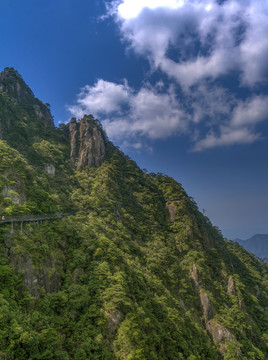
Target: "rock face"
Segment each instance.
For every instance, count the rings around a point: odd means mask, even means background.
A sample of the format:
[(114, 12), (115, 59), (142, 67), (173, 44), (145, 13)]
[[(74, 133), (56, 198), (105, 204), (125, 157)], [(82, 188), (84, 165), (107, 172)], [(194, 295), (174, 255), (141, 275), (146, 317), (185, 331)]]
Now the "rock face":
[(232, 276), (230, 276), (228, 280), (228, 289), (227, 291), (229, 295), (235, 295), (235, 289), (234, 282)]
[(56, 170), (55, 166), (51, 164), (47, 164), (45, 167), (45, 170), (49, 175), (54, 176), (55, 176)]
[(200, 293), (200, 300), (202, 305), (204, 317), (205, 317), (205, 321), (206, 323), (214, 317), (215, 313), (214, 309), (213, 308), (207, 293)]
[(212, 338), (218, 349), (223, 356), (226, 350), (226, 342), (235, 340), (235, 338), (230, 331), (226, 328), (219, 324), (215, 318), (216, 313), (213, 307), (209, 298), (208, 294), (201, 291), (200, 292), (200, 300), (205, 320), (206, 329)]
[(52, 117), (49, 108), (45, 105), (41, 103), (39, 104), (34, 104), (33, 107), (37, 118), (41, 119), (44, 121), (44, 125), (45, 127), (50, 126), (54, 126), (53, 118)]
[(76, 121), (76, 118), (72, 118), (69, 123), (69, 134), (71, 151), (70, 154), (70, 161), (72, 168), (73, 166), (74, 168), (77, 155), (77, 151), (78, 131), (78, 125)]
[(228, 341), (233, 341), (234, 339), (233, 335), (231, 334), (229, 330), (224, 327), (220, 325), (213, 319), (212, 318), (206, 325), (207, 329), (211, 335), (213, 339), (213, 341), (217, 344)]
[(193, 264), (191, 271), (190, 269), (190, 274), (189, 274), (192, 279), (194, 284), (195, 284), (195, 287), (198, 287), (199, 286), (198, 281), (198, 274), (197, 269), (195, 264)]
[(23, 282), (27, 287), (29, 291), (32, 296), (38, 297), (42, 294), (42, 289), (49, 293), (60, 291), (63, 272), (63, 263), (61, 259), (58, 254), (53, 254), (49, 257), (44, 258), (38, 265), (37, 262), (37, 258), (33, 259), (30, 255), (28, 251), (18, 254), (14, 246), (14, 238), (11, 232), (10, 234), (5, 234), (4, 239), (4, 244), (3, 249), (6, 254), (8, 254), (11, 266), (21, 275)]
[(169, 204), (167, 206), (170, 216), (172, 222), (176, 221), (175, 220), (176, 213), (177, 209), (176, 205), (173, 203)]
[(109, 341), (112, 341), (115, 337), (118, 329), (121, 323), (124, 319), (124, 316), (120, 311), (116, 310), (109, 314), (109, 317), (107, 323), (107, 334)]
[(21, 205), (22, 204), (26, 201), (26, 195), (24, 191), (22, 190), (23, 188), (23, 184), (19, 182), (15, 183), (17, 184), (8, 185), (5, 185), (2, 189), (1, 193), (3, 197), (8, 198), (14, 202)]
[(36, 269), (31, 258), (26, 253), (19, 257), (11, 257), (13, 267), (22, 274), (23, 281), (29, 290), (32, 295), (38, 297), (40, 296), (40, 290), (43, 288), (48, 293), (60, 291), (61, 283), (62, 270), (57, 263), (55, 259), (47, 259), (47, 262), (40, 269)]
[(76, 167), (77, 171), (81, 171), (88, 167), (97, 167), (101, 165), (105, 158), (106, 154), (105, 140), (100, 128), (94, 119), (90, 116), (84, 116), (78, 123), (73, 117), (69, 123), (69, 134), (71, 151), (70, 154), (70, 162), (73, 167)]
[[(199, 293), (200, 303), (201, 307), (204, 317), (205, 324), (207, 332), (208, 332), (216, 345), (220, 353), (224, 355), (226, 348), (226, 341), (235, 341), (235, 338), (230, 331), (226, 328), (219, 324), (215, 317), (216, 313), (208, 294), (202, 289), (198, 282), (198, 272), (197, 268), (194, 263), (190, 270), (189, 275), (193, 282), (196, 289)], [(235, 293), (234, 282), (232, 276), (230, 276), (228, 282), (228, 292), (231, 296), (231, 294)]]

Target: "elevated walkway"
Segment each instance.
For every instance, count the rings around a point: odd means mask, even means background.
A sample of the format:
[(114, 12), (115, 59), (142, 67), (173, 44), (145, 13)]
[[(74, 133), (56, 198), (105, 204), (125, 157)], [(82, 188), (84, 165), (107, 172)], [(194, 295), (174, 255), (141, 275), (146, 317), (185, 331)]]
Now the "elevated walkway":
[(11, 225), (11, 232), (13, 232), (14, 228), (14, 226), (13, 228), (14, 223), (20, 223), (21, 225), (21, 231), (24, 222), (36, 222), (41, 223), (42, 221), (60, 219), (66, 216), (74, 215), (77, 213), (75, 212), (64, 212), (66, 213), (60, 212), (56, 212), (58, 213), (48, 213), (39, 215), (31, 215), (11, 216), (3, 216), (0, 220), (0, 226), (3, 225), (10, 223)]

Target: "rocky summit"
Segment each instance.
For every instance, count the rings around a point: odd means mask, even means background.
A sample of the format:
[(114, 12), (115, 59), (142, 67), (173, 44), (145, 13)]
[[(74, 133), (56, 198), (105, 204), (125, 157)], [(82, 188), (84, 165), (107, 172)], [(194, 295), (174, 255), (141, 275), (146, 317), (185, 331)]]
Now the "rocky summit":
[(7, 67), (0, 75), (0, 322), (0, 359), (11, 360), (33, 359), (78, 360), (94, 359), (111, 360), (221, 360), (268, 360), (268, 276), (267, 265), (236, 243), (223, 238), (219, 229), (213, 225), (179, 183), (170, 177), (160, 173), (146, 173), (109, 141), (100, 123), (91, 115), (86, 115), (81, 119), (72, 118), (69, 123), (54, 127), (49, 105), (37, 99), (16, 70)]

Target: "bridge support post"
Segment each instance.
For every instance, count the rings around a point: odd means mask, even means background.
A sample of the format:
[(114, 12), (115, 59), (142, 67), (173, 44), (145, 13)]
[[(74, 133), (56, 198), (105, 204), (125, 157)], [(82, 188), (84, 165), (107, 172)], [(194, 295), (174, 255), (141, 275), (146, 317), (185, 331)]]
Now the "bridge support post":
[(21, 232), (22, 234), (23, 226), (23, 222), (21, 222)]
[(11, 222), (11, 234), (15, 233), (14, 232), (14, 222)]

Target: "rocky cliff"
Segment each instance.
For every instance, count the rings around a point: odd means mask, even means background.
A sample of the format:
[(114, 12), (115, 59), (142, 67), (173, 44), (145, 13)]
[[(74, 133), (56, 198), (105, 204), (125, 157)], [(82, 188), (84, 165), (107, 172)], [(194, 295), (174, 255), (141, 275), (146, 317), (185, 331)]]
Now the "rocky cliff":
[(106, 150), (105, 139), (100, 127), (93, 118), (93, 117), (85, 115), (79, 122), (74, 118), (71, 119), (69, 123), (69, 132), (71, 152), (70, 153), (70, 161), (72, 166), (75, 167), (79, 172), (87, 167), (97, 167), (101, 165), (105, 158), (106, 154)]

